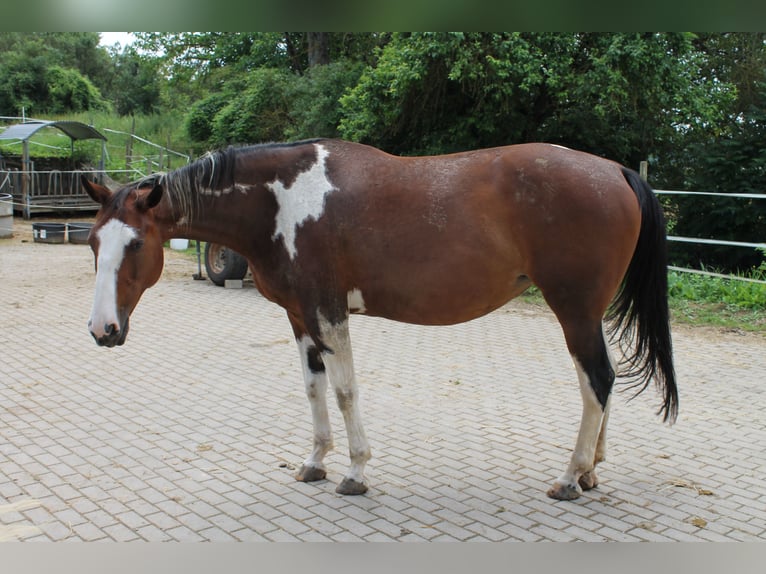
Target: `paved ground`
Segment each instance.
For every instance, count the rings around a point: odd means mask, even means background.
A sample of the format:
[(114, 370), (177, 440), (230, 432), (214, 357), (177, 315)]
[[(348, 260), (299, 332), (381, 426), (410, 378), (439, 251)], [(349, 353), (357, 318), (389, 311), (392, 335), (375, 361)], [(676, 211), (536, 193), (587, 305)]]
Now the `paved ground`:
[(366, 472), (372, 488), (364, 497), (341, 497), (333, 492), (347, 465), (345, 433), (337, 409), (332, 409), (337, 448), (328, 458), (329, 480), (313, 484), (297, 483), (291, 476), (311, 447), (310, 417), (290, 328), (281, 310), (260, 297), (251, 285), (237, 291), (190, 279), (197, 265), (170, 252), (163, 279), (143, 299), (133, 316), (127, 345), (116, 349), (99, 349), (86, 331), (94, 274), (88, 246), (33, 244), (28, 226), (16, 220), (17, 237), (0, 241), (0, 538), (34, 541), (84, 540), (403, 541), (754, 541), (766, 538), (766, 428), (763, 419), (766, 338), (675, 328), (676, 359), (681, 393), (681, 415), (675, 427), (664, 426), (654, 414), (660, 397), (651, 389), (630, 403), (624, 394), (614, 400), (608, 459), (600, 468), (601, 485), (575, 502), (554, 502), (544, 492), (567, 464), (579, 422), (580, 402), (575, 376), (557, 323), (547, 311), (517, 302), (487, 317), (458, 327), (425, 328), (360, 317), (351, 321), (365, 423), (374, 454)]

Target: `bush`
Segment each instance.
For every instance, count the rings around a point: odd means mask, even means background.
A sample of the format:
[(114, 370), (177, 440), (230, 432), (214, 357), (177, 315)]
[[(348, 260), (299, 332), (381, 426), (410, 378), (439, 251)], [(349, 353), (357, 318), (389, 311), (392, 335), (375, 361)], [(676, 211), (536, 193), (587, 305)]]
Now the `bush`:
[(58, 114), (68, 112), (77, 112), (91, 110), (104, 110), (108, 108), (108, 104), (102, 97), (99, 91), (88, 78), (80, 74), (77, 70), (64, 68), (57, 66), (51, 66), (45, 74), (45, 80), (48, 88), (46, 101), (43, 105), (49, 113)]
[(361, 63), (341, 60), (334, 63), (313, 67), (303, 76), (282, 69), (262, 68), (248, 72), (246, 79), (227, 83), (226, 91), (215, 93), (194, 105), (186, 117), (186, 130), (192, 140), (208, 148), (221, 147), (226, 145), (303, 139), (317, 137), (337, 137), (340, 118), (339, 98), (356, 83), (364, 67)]
[(343, 60), (338, 62), (313, 67), (303, 76), (296, 77), (290, 88), (291, 109), (289, 114), (291, 121), (285, 132), (285, 139), (291, 140), (318, 137), (339, 137), (338, 128), (341, 116), (339, 101), (342, 95), (355, 86), (364, 68), (362, 63)]
[(290, 122), (289, 86), (294, 77), (292, 73), (284, 70), (264, 68), (250, 72), (246, 88), (241, 93), (233, 94), (229, 102), (216, 115), (212, 123), (212, 132), (208, 142), (215, 147), (221, 147), (231, 144), (255, 143), (282, 140)]
[(213, 135), (215, 117), (227, 104), (230, 98), (224, 94), (219, 93), (215, 93), (200, 101), (193, 105), (185, 120), (186, 130), (190, 137), (195, 142), (201, 142), (206, 143)]

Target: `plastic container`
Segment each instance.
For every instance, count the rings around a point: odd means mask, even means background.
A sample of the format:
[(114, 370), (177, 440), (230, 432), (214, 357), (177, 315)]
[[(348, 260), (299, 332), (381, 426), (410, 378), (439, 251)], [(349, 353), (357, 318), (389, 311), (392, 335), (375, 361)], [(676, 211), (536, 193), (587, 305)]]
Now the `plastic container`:
[(48, 222), (46, 223), (32, 223), (33, 233), (33, 241), (39, 243), (48, 243), (52, 244), (61, 243), (65, 243), (66, 235), (66, 225), (63, 223)]
[(7, 238), (13, 236), (13, 197), (9, 194), (0, 194), (0, 238)]
[(87, 244), (88, 237), (93, 224), (88, 222), (70, 222), (66, 224), (67, 230), (68, 242), (75, 244)]
[(170, 241), (170, 248), (176, 250), (186, 250), (189, 245), (189, 239), (171, 238)]

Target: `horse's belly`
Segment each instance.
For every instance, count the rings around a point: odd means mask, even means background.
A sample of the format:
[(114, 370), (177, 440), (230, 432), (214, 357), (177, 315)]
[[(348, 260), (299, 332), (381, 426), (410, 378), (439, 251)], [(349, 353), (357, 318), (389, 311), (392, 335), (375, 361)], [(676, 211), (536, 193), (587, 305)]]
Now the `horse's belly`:
[(456, 271), (436, 279), (427, 275), (408, 277), (396, 284), (387, 284), (368, 287), (366, 295), (364, 287), (359, 289), (353, 294), (362, 305), (350, 305), (352, 311), (408, 323), (427, 325), (448, 325), (464, 322), (483, 316), (502, 306), (528, 288), (532, 284), (526, 275), (504, 273), (491, 276), (478, 276)]

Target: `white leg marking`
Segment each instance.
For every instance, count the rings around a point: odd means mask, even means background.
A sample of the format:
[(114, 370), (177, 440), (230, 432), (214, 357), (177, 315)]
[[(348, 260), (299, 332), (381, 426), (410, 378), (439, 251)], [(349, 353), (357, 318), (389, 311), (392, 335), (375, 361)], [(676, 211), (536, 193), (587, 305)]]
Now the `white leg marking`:
[(304, 336), (297, 342), (299, 349), (303, 371), (306, 391), (312, 413), (314, 437), (312, 454), (304, 461), (304, 466), (325, 470), (323, 460), (325, 456), (333, 447), (332, 433), (326, 398), (327, 384), (327, 376), (325, 372), (315, 373), (310, 369), (308, 361), (308, 349), (314, 345), (309, 336)]
[(116, 219), (110, 219), (97, 233), (99, 240), (96, 281), (94, 300), (89, 323), (91, 332), (97, 337), (105, 336), (107, 325), (119, 325), (117, 306), (117, 275), (123, 260), (126, 246), (139, 234), (134, 228)]
[(607, 445), (607, 426), (609, 417), (611, 402), (611, 393), (605, 407), (595, 452), (594, 461), (594, 466), (606, 459)]
[(278, 179), (265, 185), (275, 194), (279, 206), (276, 218), (276, 229), (273, 237), (275, 241), (281, 236), (292, 260), (297, 256), (297, 249), (295, 244), (298, 228), (308, 219), (318, 220), (322, 215), (324, 211), (326, 196), (337, 190), (329, 180), (326, 173), (326, 159), (329, 154), (326, 148), (316, 144), (317, 160), (310, 169), (299, 174), (293, 183), (288, 187)]
[(351, 463), (346, 479), (365, 484), (364, 468), (371, 455), (369, 446), (361, 420), (358, 398), (358, 390), (355, 375), (347, 321), (337, 325), (333, 325), (324, 319), (320, 313), (319, 320), (321, 335), (326, 344), (334, 352), (324, 354), (323, 359), (326, 367), (329, 380), (336, 395), (337, 401), (344, 418), (348, 438)]
[(354, 289), (347, 294), (347, 298), (349, 311), (353, 313), (364, 314), (366, 311), (366, 309), (362, 293), (359, 289)]
[[(607, 427), (611, 404), (611, 392), (605, 406), (603, 418), (596, 448), (594, 463), (598, 464), (606, 459), (607, 445)], [(616, 375), (618, 366), (612, 351), (608, 343), (609, 340), (605, 333), (602, 323), (602, 331), (604, 340), (606, 344), (607, 356), (612, 370)]]
[(585, 473), (593, 469), (597, 442), (602, 425), (604, 412), (591, 386), (589, 378), (577, 359), (572, 356), (577, 372), (583, 404), (582, 417), (576, 445), (566, 472), (556, 481), (556, 485), (563, 485), (580, 493), (581, 489), (578, 483), (579, 478)]

